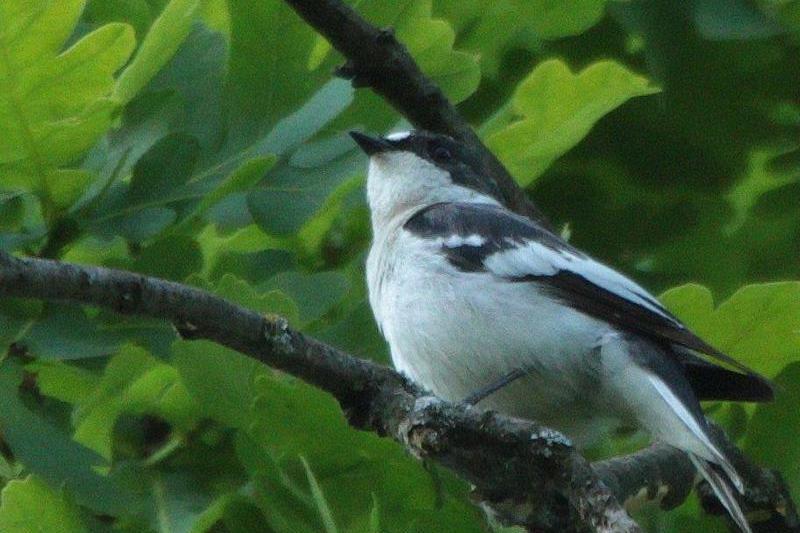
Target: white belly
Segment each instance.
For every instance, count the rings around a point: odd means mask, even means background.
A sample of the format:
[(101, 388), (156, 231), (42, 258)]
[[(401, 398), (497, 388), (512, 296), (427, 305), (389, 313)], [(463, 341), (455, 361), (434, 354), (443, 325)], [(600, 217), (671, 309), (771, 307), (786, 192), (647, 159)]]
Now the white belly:
[[(393, 258), (380, 250), (372, 249), (368, 263), (370, 300), (385, 337), (389, 343), (395, 367), (437, 395), (451, 401), (460, 401), (517, 368), (529, 370), (528, 375), (485, 399), (479, 405), (512, 415), (532, 419), (559, 429), (580, 440), (587, 424), (604, 414), (605, 407), (594, 401), (600, 386), (599, 365), (595, 349), (600, 338), (612, 329), (608, 325), (557, 303), (543, 293), (535, 283), (504, 283), (485, 273), (461, 273), (440, 256), (401, 242), (391, 247)], [(383, 260), (396, 267), (391, 271), (379, 268)], [(386, 273), (378, 280), (378, 272)]]

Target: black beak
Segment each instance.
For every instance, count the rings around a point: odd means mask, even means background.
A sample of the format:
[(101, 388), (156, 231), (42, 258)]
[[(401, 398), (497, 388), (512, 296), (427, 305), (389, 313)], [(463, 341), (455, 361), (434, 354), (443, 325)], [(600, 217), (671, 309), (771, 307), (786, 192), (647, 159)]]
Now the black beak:
[(373, 137), (357, 131), (349, 131), (350, 135), (364, 152), (369, 156), (392, 149), (393, 148), (390, 142), (380, 137)]

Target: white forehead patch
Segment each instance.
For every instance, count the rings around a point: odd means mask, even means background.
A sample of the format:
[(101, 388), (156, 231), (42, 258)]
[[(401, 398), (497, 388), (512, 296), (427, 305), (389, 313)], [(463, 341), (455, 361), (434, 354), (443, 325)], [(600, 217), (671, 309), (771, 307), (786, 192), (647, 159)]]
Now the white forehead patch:
[(393, 141), (399, 141), (407, 138), (411, 135), (412, 131), (401, 131), (399, 132), (392, 133), (384, 137), (388, 140)]

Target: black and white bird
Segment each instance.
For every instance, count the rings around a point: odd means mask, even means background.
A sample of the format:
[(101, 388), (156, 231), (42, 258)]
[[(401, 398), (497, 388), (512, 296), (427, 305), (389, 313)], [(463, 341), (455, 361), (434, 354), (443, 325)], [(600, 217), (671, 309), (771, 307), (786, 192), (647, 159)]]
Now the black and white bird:
[(773, 396), (770, 383), (697, 337), (641, 286), (573, 247), (546, 228), (501, 206), (499, 192), (482, 175), (479, 157), (451, 138), (417, 130), (377, 138), (351, 131), (356, 143), (370, 156), (367, 186), (374, 240), (366, 263), (369, 300), (380, 330), (389, 344), (395, 368), (437, 395), (452, 402), (478, 398), (483, 406), (514, 416), (531, 419), (562, 431), (580, 446), (613, 420), (643, 428), (655, 439), (685, 451), (743, 532), (751, 531), (734, 493), (743, 491), (744, 484), (708, 427), (699, 400), (767, 401)]

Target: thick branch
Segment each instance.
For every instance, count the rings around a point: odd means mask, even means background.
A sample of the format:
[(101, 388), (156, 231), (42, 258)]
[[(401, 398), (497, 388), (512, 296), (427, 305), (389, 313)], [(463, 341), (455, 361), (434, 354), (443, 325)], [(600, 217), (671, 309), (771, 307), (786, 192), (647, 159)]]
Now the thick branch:
[(592, 469), (562, 436), (530, 422), (515, 420), (467, 406), (449, 404), (426, 394), (389, 368), (350, 356), (289, 328), (284, 320), (260, 315), (196, 288), (132, 273), (31, 258), (14, 258), (0, 251), (0, 295), (77, 302), (120, 312), (169, 320), (187, 337), (208, 339), (238, 351), (324, 389), (338, 399), (353, 426), (386, 435), (404, 444), (414, 455), (438, 461), (474, 485), (478, 498), (487, 504), (504, 522), (522, 525), (533, 531), (639, 531)]
[(379, 29), (365, 21), (356, 11), (339, 0), (286, 0), (303, 19), (320, 33), (347, 58), (347, 63), (340, 69), (339, 74), (352, 79), (355, 86), (368, 86), (379, 94), (416, 127), (450, 135), (468, 145), (481, 154), (486, 177), (497, 185), (507, 206), (517, 212), (546, 224), (546, 218), (516, 184), (512, 176), (485, 145), (445, 96), (438, 86), (423, 74), (405, 47), (396, 40), (391, 30)]
[[(629, 456), (589, 465), (561, 435), (531, 422), (517, 420), (467, 406), (448, 404), (422, 391), (389, 368), (345, 354), (289, 328), (283, 318), (262, 316), (204, 291), (192, 287), (124, 271), (82, 266), (41, 259), (17, 258), (0, 251), (0, 295), (74, 302), (110, 309), (125, 314), (149, 316), (172, 322), (184, 337), (209, 339), (298, 377), (332, 394), (339, 401), (353, 426), (390, 437), (404, 444), (414, 455), (438, 461), (475, 486), (476, 495), (506, 524), (522, 525), (532, 531), (638, 531), (637, 527), (618, 503), (649, 489), (649, 499), (666, 495), (661, 504), (673, 506), (683, 501), (692, 485), (694, 473), (683, 454), (671, 448), (656, 446)], [(747, 503), (751, 509), (768, 510), (774, 531), (799, 531), (796, 513), (779, 475), (750, 465), (740, 453), (735, 455), (737, 466), (749, 484)]]

